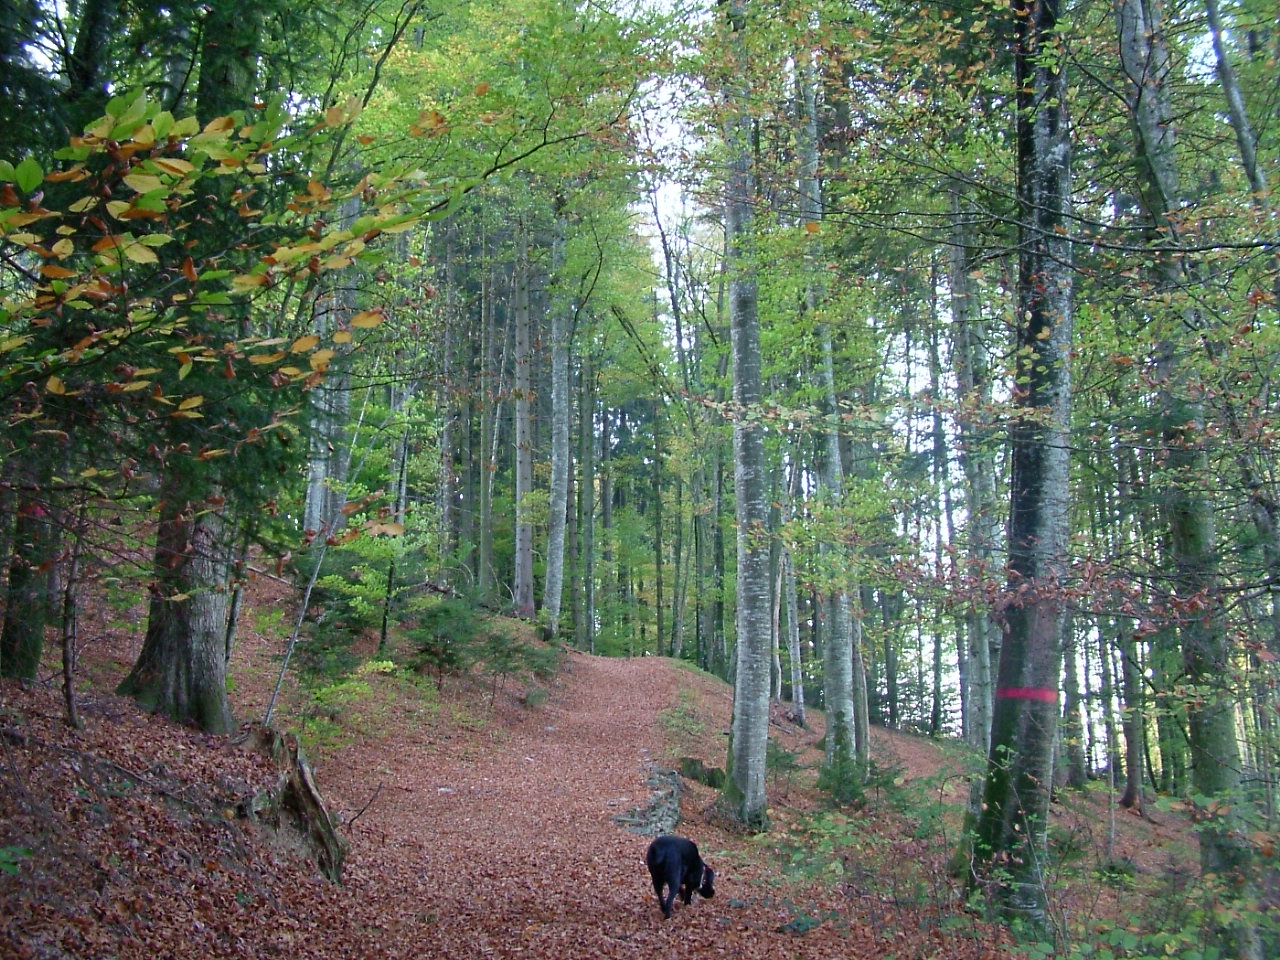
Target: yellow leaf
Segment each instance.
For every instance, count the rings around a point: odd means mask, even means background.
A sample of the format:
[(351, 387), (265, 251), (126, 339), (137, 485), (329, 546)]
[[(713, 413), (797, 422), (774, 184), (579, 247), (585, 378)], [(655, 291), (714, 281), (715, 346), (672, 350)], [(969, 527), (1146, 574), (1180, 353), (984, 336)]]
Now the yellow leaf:
[(805, 222), (805, 230), (810, 234), (818, 234), (820, 231), (820, 225), (815, 222)]
[(342, 344), (350, 343), (353, 339), (352, 334), (348, 331), (338, 331), (333, 334), (333, 340), (335, 343)]
[(320, 343), (320, 338), (315, 335), (309, 335), (296, 339), (290, 348), (290, 352), (295, 354), (309, 351), (314, 349)]
[(67, 237), (63, 237), (52, 245), (52, 251), (60, 259), (65, 258), (73, 254), (75, 249), (74, 242)]
[(121, 392), (136, 392), (147, 388), (151, 386), (151, 382), (147, 380), (134, 380), (122, 385)]
[(52, 279), (64, 279), (76, 276), (77, 272), (64, 267), (52, 264), (47, 264), (42, 267), (40, 272), (42, 276)]
[(20, 335), (6, 338), (0, 341), (0, 353), (5, 353), (19, 348), (27, 344), (31, 338), (25, 335)]
[(46, 391), (51, 394), (60, 396), (66, 394), (66, 388), (64, 382), (55, 375), (51, 375), (46, 384)]
[(326, 371), (335, 353), (332, 349), (318, 350), (309, 358), (310, 365), (313, 370), (319, 372)]
[(206, 134), (219, 134), (228, 132), (234, 129), (234, 118), (230, 116), (222, 116), (211, 121), (205, 126), (202, 132)]
[(244, 274), (234, 277), (232, 281), (232, 289), (240, 292), (245, 292), (257, 288), (266, 286), (269, 282), (269, 278), (267, 274), (264, 273), (260, 274)]
[(152, 162), (164, 172), (177, 176), (183, 176), (194, 171), (195, 167), (188, 161), (176, 158), (160, 158)]
[(179, 405), (179, 410), (189, 410), (202, 405), (204, 401), (204, 396), (198, 395), (183, 400)]
[(95, 196), (86, 196), (77, 200), (68, 206), (68, 210), (73, 213), (83, 213), (96, 207), (99, 202), (99, 198)]
[(403, 536), (405, 532), (405, 528), (403, 524), (396, 522), (384, 522), (372, 524), (366, 528), (367, 533), (374, 536)]
[(156, 254), (150, 247), (143, 244), (134, 242), (124, 248), (125, 255), (131, 260), (138, 263), (145, 263), (150, 264), (159, 262)]
[(419, 222), (419, 218), (412, 218), (402, 222), (383, 227), (381, 229), (383, 233), (394, 234), (405, 232), (414, 228)]
[(251, 364), (260, 365), (275, 363), (283, 359), (287, 355), (283, 352), (277, 352), (269, 354), (257, 354), (250, 356), (249, 360)]
[(130, 202), (118, 200), (112, 200), (107, 202), (107, 210), (110, 215), (117, 219), (123, 219), (126, 213), (130, 210), (131, 206)]
[(147, 193), (152, 191), (164, 189), (164, 185), (160, 178), (151, 174), (133, 173), (124, 177), (124, 182), (138, 193)]
[(359, 313), (352, 317), (350, 326), (360, 329), (373, 329), (385, 321), (385, 315), (379, 310), (370, 310)]

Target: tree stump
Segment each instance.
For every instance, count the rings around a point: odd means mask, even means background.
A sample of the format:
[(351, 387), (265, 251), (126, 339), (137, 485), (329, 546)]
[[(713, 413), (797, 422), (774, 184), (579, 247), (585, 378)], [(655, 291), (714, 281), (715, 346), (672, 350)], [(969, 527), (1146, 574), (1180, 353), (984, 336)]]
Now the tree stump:
[(250, 820), (265, 825), (278, 834), (289, 831), (301, 842), (310, 857), (330, 881), (339, 884), (348, 845), (341, 837), (320, 793), (311, 768), (296, 738), (258, 723), (249, 726), (245, 740), (247, 746), (270, 757), (276, 769), (277, 779), (273, 787), (259, 792), (247, 804), (243, 814)]

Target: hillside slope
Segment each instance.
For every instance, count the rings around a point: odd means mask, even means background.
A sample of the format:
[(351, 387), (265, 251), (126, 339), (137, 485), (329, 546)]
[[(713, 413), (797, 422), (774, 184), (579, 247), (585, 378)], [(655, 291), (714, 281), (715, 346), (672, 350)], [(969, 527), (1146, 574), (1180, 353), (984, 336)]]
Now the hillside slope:
[[(650, 802), (652, 772), (689, 753), (709, 765), (723, 764), (731, 705), (730, 690), (720, 682), (662, 659), (606, 659), (574, 653), (539, 697), (459, 681), (442, 694), (393, 672), (365, 671), (356, 694), (331, 709), (345, 733), (324, 747), (316, 770), (321, 789), (351, 843), (342, 887), (326, 883), (299, 853), (236, 815), (270, 773), (265, 762), (235, 745), (140, 716), (129, 702), (95, 692), (85, 697), (86, 732), (77, 735), (61, 725), (56, 690), (1, 686), (0, 851), (10, 851), (16, 873), (0, 873), (0, 956), (44, 958), (269, 957), (612, 957), (870, 958), (884, 955), (974, 957), (1003, 953), (1001, 936), (958, 911), (938, 864), (949, 841), (916, 837), (874, 806), (836, 822), (874, 841), (892, 870), (827, 851), (818, 877), (805, 870), (806, 812), (815, 805), (804, 772), (774, 780), (775, 831), (755, 840), (722, 830), (711, 813), (714, 790), (691, 784), (684, 793), (681, 832), (695, 839), (718, 872), (717, 896), (661, 918), (642, 860), (648, 840), (617, 822)], [(934, 792), (958, 794), (964, 781), (943, 771), (942, 753), (927, 740), (877, 733), (881, 759)], [(779, 719), (775, 736), (788, 755), (812, 765), (820, 730), (804, 730)], [(247, 702), (263, 696), (248, 684), (240, 695)]]

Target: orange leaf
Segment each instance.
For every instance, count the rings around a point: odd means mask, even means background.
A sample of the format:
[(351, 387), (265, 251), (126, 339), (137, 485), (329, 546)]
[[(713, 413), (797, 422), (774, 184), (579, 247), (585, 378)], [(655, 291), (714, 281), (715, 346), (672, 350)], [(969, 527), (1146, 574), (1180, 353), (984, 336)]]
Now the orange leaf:
[(350, 326), (360, 329), (373, 329), (385, 321), (385, 314), (380, 310), (371, 310), (361, 312), (352, 317)]

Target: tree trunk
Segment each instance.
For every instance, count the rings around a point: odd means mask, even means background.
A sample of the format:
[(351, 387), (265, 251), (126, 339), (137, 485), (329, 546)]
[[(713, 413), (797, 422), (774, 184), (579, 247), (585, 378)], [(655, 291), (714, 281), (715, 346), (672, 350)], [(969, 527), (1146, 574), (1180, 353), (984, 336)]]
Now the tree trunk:
[[(498, 468), (498, 451), (501, 440), (501, 412), (505, 390), (506, 350), (505, 328), (499, 322), (494, 278), (488, 277), (482, 286), (482, 328), (485, 332), (483, 370), (489, 384), (483, 394), (487, 401), (481, 413), (480, 443), (481, 473), (479, 505), (479, 538), (476, 562), (477, 593), (482, 603), (490, 602), (495, 585), (494, 554), (494, 492)], [(500, 348), (499, 335), (504, 339)]]
[(594, 357), (589, 351), (584, 359), (581, 374), (579, 458), (581, 466), (581, 481), (578, 487), (579, 498), (578, 523), (580, 540), (582, 609), (577, 619), (576, 632), (578, 648), (595, 653), (596, 600), (595, 583), (595, 521), (596, 499), (594, 430), (596, 402), (596, 379)]
[[(307, 483), (304, 506), (304, 530), (320, 535), (321, 541), (338, 530), (344, 519), (341, 508), (346, 502), (346, 475), (349, 458), (348, 445), (342, 440), (349, 426), (350, 408), (350, 386), (344, 363), (336, 356), (324, 380), (308, 392), (310, 417), (309, 430), (310, 445), (307, 467)], [(318, 301), (313, 326), (315, 335), (327, 337), (356, 312), (355, 291), (349, 284), (329, 289)], [(359, 211), (359, 203), (349, 202), (342, 209), (343, 224), (353, 224)]]
[[(1154, 378), (1165, 449), (1157, 481), (1170, 536), (1173, 588), (1166, 617), (1178, 630), (1186, 681), (1201, 692), (1187, 707), (1192, 786), (1196, 797), (1227, 801), (1226, 807), (1199, 818), (1201, 873), (1231, 878), (1242, 903), (1254, 903), (1249, 850), (1230, 798), (1240, 785), (1234, 694), (1230, 687), (1230, 644), (1223, 618), (1212, 503), (1202, 486), (1210, 481), (1203, 402), (1204, 388), (1181, 360), (1181, 331), (1200, 327), (1192, 307), (1161, 318), (1163, 331), (1157, 350)], [(1134, 132), (1141, 200), (1149, 234), (1164, 246), (1181, 240), (1175, 216), (1181, 202), (1177, 156), (1177, 128), (1170, 87), (1172, 65), (1163, 25), (1161, 0), (1124, 0), (1117, 9), (1120, 58), (1126, 82), (1125, 93)], [(1262, 951), (1256, 923), (1248, 910), (1240, 910), (1222, 935), (1245, 960), (1260, 960)], [(1167, 252), (1156, 256), (1156, 280), (1161, 289), (1173, 296), (1189, 273), (1184, 265)]]
[(1076, 630), (1068, 626), (1064, 640), (1064, 703), (1061, 740), (1063, 747), (1066, 785), (1073, 789), (1085, 789), (1088, 778), (1087, 766), (1083, 747), (1084, 731), (1081, 721), (1082, 704), (1079, 687), (1079, 669), (1077, 661), (1078, 646)]
[(514, 296), (515, 351), (514, 364), (515, 422), (515, 538), (513, 590), (515, 616), (532, 620), (535, 612), (533, 546), (534, 526), (527, 515), (528, 507), (524, 499), (533, 492), (534, 434), (533, 413), (533, 365), (532, 314), (530, 292), (530, 269), (527, 226), (521, 222), (517, 227), (517, 257)]
[[(543, 609), (546, 628), (553, 637), (559, 634), (564, 579), (565, 545), (571, 468), (570, 433), (573, 406), (570, 400), (569, 375), (571, 341), (571, 319), (567, 305), (559, 304), (552, 307), (551, 326), (551, 467), (547, 551), (543, 595)], [(565, 225), (562, 219), (557, 228), (557, 261), (563, 259), (562, 248)]]
[[(969, 571), (980, 583), (995, 574), (999, 541), (1003, 533), (997, 514), (995, 487), (995, 448), (984, 425), (991, 402), (991, 377), (976, 291), (970, 275), (977, 262), (963, 201), (964, 193), (959, 187), (952, 197), (953, 242), (950, 249), (949, 279), (954, 335), (952, 350), (961, 414), (958, 419), (960, 465), (964, 475), (968, 517)], [(987, 605), (976, 600), (969, 603), (964, 619), (969, 648), (958, 651), (962, 679), (962, 725), (966, 742), (984, 752), (988, 749), (994, 685), (993, 656), (998, 647), (997, 627)]]
[(1119, 802), (1120, 806), (1138, 812), (1143, 811), (1143, 768), (1142, 761), (1143, 749), (1144, 711), (1137, 646), (1130, 623), (1125, 630), (1125, 623), (1121, 620), (1117, 647), (1120, 655), (1121, 681), (1121, 690), (1123, 697), (1122, 727), (1125, 745), (1125, 790)]
[[(650, 473), (653, 524), (653, 542), (655, 573), (655, 647), (660, 656), (665, 649), (666, 637), (665, 619), (666, 589), (664, 571), (664, 522), (662, 478), (665, 464), (661, 430), (661, 406), (655, 402), (652, 416), (653, 446)], [(674, 656), (673, 646), (669, 653)]]
[(0, 632), (0, 676), (35, 680), (41, 663), (50, 609), (51, 576), (55, 531), (50, 521), (52, 507), (43, 488), (47, 485), (50, 471), (35, 464), (40, 477), (16, 492), (13, 498), (15, 509), (4, 611), (3, 628)]
[[(233, 722), (226, 691), (227, 550), (223, 520), (216, 505), (224, 499), (211, 470), (182, 453), (173, 452), (161, 467), (160, 502), (147, 635), (135, 666), (118, 688), (148, 709), (214, 733), (230, 732)], [(252, 106), (256, 87), (262, 8), (226, 0), (207, 4), (197, 92), (198, 113), (205, 122)], [(227, 217), (239, 219), (228, 194), (215, 209), (215, 219), (200, 228), (212, 232), (222, 229), (217, 221)], [(176, 450), (188, 440), (180, 423), (168, 439)]]
[(192, 723), (209, 733), (227, 734), (235, 727), (226, 690), (225, 626), (226, 614), (225, 570), (228, 562), (222, 517), (204, 504), (192, 503), (170, 470), (162, 490), (148, 628), (138, 660), (117, 691), (132, 697), (150, 712), (162, 714), (180, 723)]
[(1019, 234), (1017, 405), (1023, 413), (1012, 428), (1012, 485), (1009, 548), (1009, 597), (997, 682), (985, 794), (974, 850), (974, 876), (993, 886), (994, 900), (1005, 917), (1019, 917), (1042, 929), (1049, 922), (1043, 871), (1057, 722), (1064, 601), (1061, 590), (1068, 543), (1069, 442), (1071, 399), (1070, 355), (1073, 329), (1070, 227), (1070, 160), (1065, 63), (1057, 38), (1058, 0), (1014, 0)]
[(757, 289), (749, 248), (756, 192), (752, 150), (754, 126), (751, 116), (751, 95), (742, 72), (748, 60), (742, 39), (749, 0), (726, 0), (736, 68), (728, 83), (730, 116), (726, 132), (730, 161), (726, 200), (726, 252), (730, 283), (729, 300), (735, 417), (733, 426), (737, 537), (737, 596), (735, 694), (726, 797), (734, 816), (749, 829), (764, 829), (768, 822), (765, 782), (770, 668), (768, 507), (766, 462), (762, 426), (746, 416), (760, 410), (763, 386)]
[(1223, 42), (1223, 27), (1217, 0), (1204, 0), (1215, 58), (1215, 65), (1228, 109), (1228, 115), (1237, 143), (1245, 173), (1256, 201), (1260, 201), (1267, 191), (1267, 178), (1257, 156), (1257, 140), (1252, 129), (1241, 90)]

